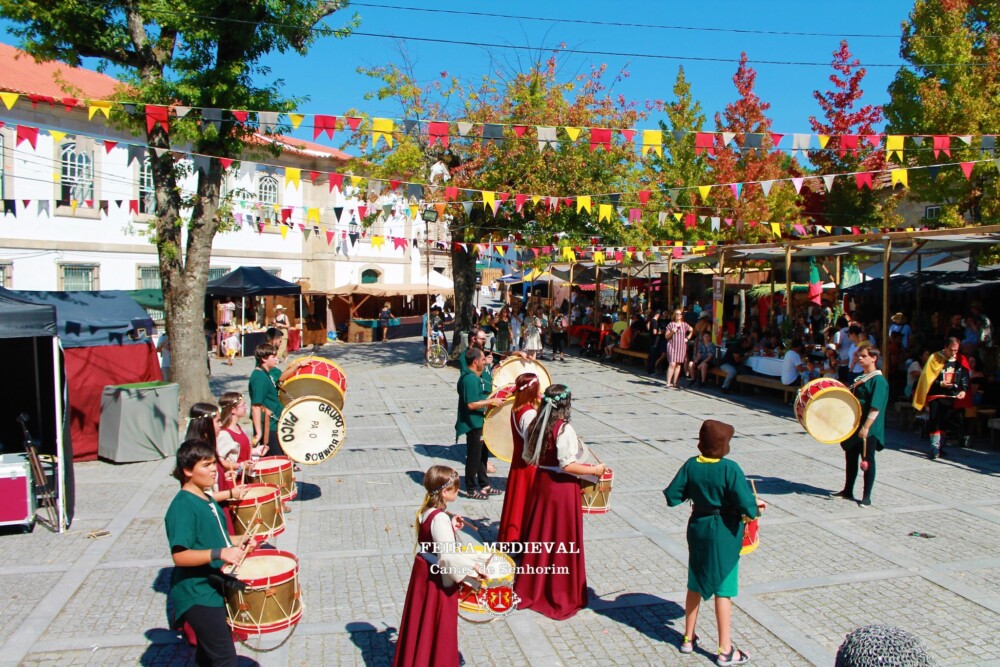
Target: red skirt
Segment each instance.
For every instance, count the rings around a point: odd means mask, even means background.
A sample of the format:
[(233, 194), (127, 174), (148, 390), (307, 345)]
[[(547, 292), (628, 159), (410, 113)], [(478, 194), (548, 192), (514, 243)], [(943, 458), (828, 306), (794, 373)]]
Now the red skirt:
[[(226, 476), (227, 470), (217, 458), (216, 462), (217, 470), (217, 484), (219, 491), (228, 491), (234, 488), (234, 483)], [(223, 513), (227, 526), (228, 534), (231, 535), (235, 534), (233, 517), (232, 516), (233, 511), (228, 500), (220, 503), (224, 511)]]
[(519, 542), (524, 539), (525, 527), (525, 516), (536, 474), (537, 467), (524, 463), (519, 453), (515, 452), (507, 482), (498, 535), (498, 542)]
[(407, 592), (402, 619), (400, 624), (393, 667), (434, 667), (438, 666), (459, 667), (458, 635), (458, 585), (443, 586), (441, 575), (431, 574), (429, 563), (422, 556), (416, 555)]
[[(583, 521), (580, 486), (575, 476), (538, 468), (528, 510), (524, 539), (530, 551), (536, 549), (541, 553), (525, 553), (514, 586), (515, 592), (520, 599), (518, 608), (533, 610), (555, 620), (569, 619), (588, 604), (583, 537)], [(565, 568), (562, 573), (554, 568)], [(567, 553), (556, 553), (561, 549)]]

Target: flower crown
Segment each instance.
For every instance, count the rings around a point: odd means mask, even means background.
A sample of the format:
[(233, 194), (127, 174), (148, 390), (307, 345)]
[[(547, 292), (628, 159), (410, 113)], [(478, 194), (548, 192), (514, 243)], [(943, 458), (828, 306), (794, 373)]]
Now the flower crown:
[(554, 396), (550, 396), (546, 395), (542, 399), (554, 406), (559, 402), (568, 399), (570, 396), (570, 390), (567, 386), (560, 394)]
[(431, 492), (431, 495), (435, 495), (440, 494), (444, 490), (455, 484), (455, 483), (459, 481), (459, 477), (457, 472), (453, 471), (446, 482), (443, 485)]

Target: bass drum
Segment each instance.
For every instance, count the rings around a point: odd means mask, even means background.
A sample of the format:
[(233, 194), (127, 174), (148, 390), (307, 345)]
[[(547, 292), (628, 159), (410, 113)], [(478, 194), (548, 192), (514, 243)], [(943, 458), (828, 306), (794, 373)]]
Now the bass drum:
[(504, 402), (501, 406), (488, 408), (485, 416), (482, 436), (485, 444), (491, 453), (501, 460), (510, 463), (512, 459), (514, 443), (511, 425), (511, 414), (514, 401), (515, 386), (511, 384), (498, 388), (489, 398), (501, 398)]
[(544, 393), (545, 389), (552, 384), (552, 379), (545, 366), (536, 360), (524, 359), (520, 357), (510, 357), (502, 362), (492, 373), (494, 387), (503, 387), (514, 384), (517, 377), (523, 373), (535, 373), (539, 380), (539, 393)]
[(333, 457), (338, 451), (346, 436), (346, 427), (343, 415), (334, 403), (318, 397), (303, 397), (289, 403), (282, 412), (278, 424), (278, 435), (282, 447), (289, 458), (301, 464), (312, 465), (318, 464)]
[(343, 409), (347, 387), (347, 378), (342, 368), (330, 360), (318, 357), (303, 357), (300, 361), (305, 362), (293, 375), (282, 383), (279, 397), (283, 405), (287, 405), (297, 399), (305, 397), (319, 397), (327, 400), (334, 404), (339, 409)]
[(838, 444), (848, 439), (860, 425), (861, 407), (857, 399), (846, 386), (837, 380), (829, 378), (818, 378), (804, 385), (798, 392), (794, 406), (795, 415), (801, 425), (814, 439), (825, 444)]

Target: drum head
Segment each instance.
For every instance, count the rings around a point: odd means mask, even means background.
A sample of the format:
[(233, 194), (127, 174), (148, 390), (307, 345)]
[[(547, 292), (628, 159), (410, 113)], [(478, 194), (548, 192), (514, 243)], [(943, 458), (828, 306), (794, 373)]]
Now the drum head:
[(482, 436), (485, 444), (491, 453), (500, 459), (508, 463), (512, 461), (514, 443), (511, 425), (511, 416), (514, 399), (513, 385), (508, 385), (499, 389), (492, 394), (490, 398), (499, 397), (506, 399), (500, 407), (490, 407), (487, 411), (485, 416)]
[(296, 558), (287, 552), (279, 551), (262, 550), (248, 555), (239, 568), (238, 577), (241, 581), (249, 582), (253, 585), (262, 585), (264, 581), (270, 580), (271, 584), (279, 583), (290, 578), (297, 570), (298, 566)]
[(510, 357), (501, 363), (493, 374), (493, 387), (502, 387), (515, 383), (517, 377), (523, 373), (535, 373), (539, 379), (539, 392), (543, 393), (547, 387), (552, 384), (551, 376), (545, 367), (541, 362), (519, 357)]
[(321, 398), (307, 397), (294, 400), (288, 404), (282, 412), (278, 425), (278, 434), (282, 447), (289, 458), (301, 464), (312, 465), (318, 464), (334, 456), (338, 451), (346, 436), (346, 428), (345, 419), (336, 405)]
[(859, 425), (861, 412), (860, 405), (856, 398), (846, 389), (834, 387), (820, 391), (806, 406), (803, 412), (803, 425), (808, 433), (818, 441), (825, 444), (839, 444), (851, 436)]

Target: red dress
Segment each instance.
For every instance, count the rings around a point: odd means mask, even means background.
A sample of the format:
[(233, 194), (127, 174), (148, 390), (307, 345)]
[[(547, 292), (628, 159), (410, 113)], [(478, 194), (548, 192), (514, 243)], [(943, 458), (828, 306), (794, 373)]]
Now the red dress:
[[(520, 599), (517, 608), (533, 610), (555, 620), (562, 620), (573, 616), (588, 604), (583, 537), (583, 517), (580, 485), (576, 476), (547, 468), (559, 468), (554, 436), (564, 422), (559, 419), (553, 427), (553, 444), (542, 452), (528, 508), (524, 540), (528, 545), (535, 546), (540, 553), (525, 553), (514, 586), (515, 593)], [(564, 574), (550, 568), (567, 568)], [(549, 554), (546, 543), (554, 543)], [(568, 553), (556, 553), (561, 549)]]
[[(251, 459), (251, 445), (249, 436), (241, 430), (239, 431), (227, 428), (225, 431), (230, 434), (233, 439), (239, 446), (237, 462), (240, 463)], [(217, 458), (217, 486), (220, 491), (226, 491), (233, 488), (235, 484), (227, 475), (227, 470)], [(230, 535), (235, 534), (233, 520), (231, 510), (224, 513)]]
[(529, 402), (511, 413), (511, 427), (513, 438), (513, 450), (511, 466), (506, 487), (498, 537), (498, 542), (522, 542), (524, 531), (524, 515), (537, 470), (536, 466), (525, 463), (523, 459), (524, 441), (518, 425), (525, 412), (536, 409)]
[[(393, 667), (459, 667), (458, 635), (458, 585), (445, 585), (441, 574), (432, 574), (429, 563), (419, 552), (415, 557), (407, 592), (402, 619), (400, 623)], [(432, 542), (431, 523), (441, 510), (433, 510), (420, 525), (417, 542)]]

